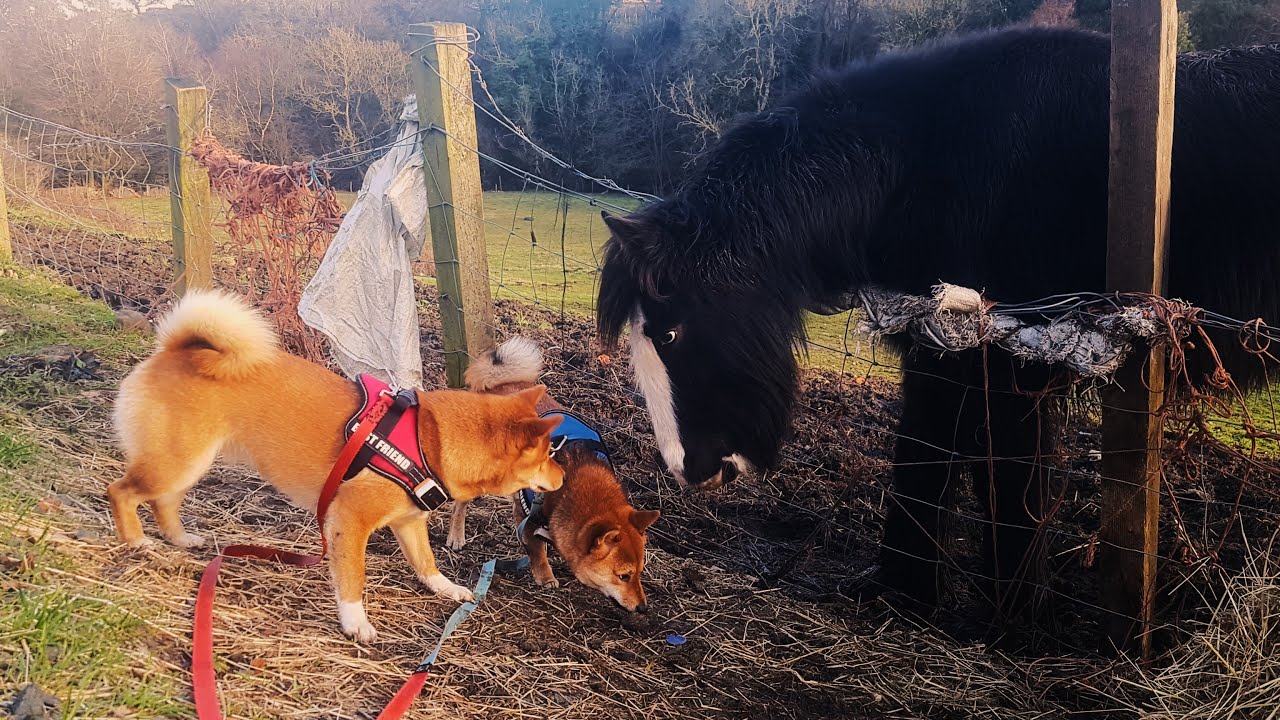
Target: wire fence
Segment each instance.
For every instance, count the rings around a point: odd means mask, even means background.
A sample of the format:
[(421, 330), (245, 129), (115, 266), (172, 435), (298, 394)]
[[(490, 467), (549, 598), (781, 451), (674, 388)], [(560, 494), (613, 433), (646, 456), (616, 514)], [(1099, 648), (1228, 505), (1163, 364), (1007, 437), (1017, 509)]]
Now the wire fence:
[[(988, 502), (962, 481), (980, 465), (995, 463), (1050, 470), (1040, 507), (1031, 509), (1045, 550), (1037, 581), (1038, 599), (1056, 645), (1095, 645), (1079, 629), (1114, 612), (1097, 605), (1094, 570), (1099, 549), (1108, 545), (1098, 534), (1101, 484), (1124, 482), (1102, 476), (1100, 417), (1105, 406), (1095, 384), (1074, 382), (1067, 373), (1055, 373), (1043, 388), (995, 388), (979, 382), (966, 383), (918, 368), (858, 330), (860, 311), (809, 319), (803, 358), (806, 375), (791, 440), (780, 467), (757, 481), (726, 491), (728, 497), (687, 502), (664, 489), (650, 429), (628, 381), (617, 369), (626, 359), (595, 358), (592, 313), (603, 238), (608, 238), (597, 209), (628, 211), (653, 198), (560, 165), (569, 177), (589, 179), (615, 195), (603, 200), (496, 159), (449, 136), (451, 141), (476, 155), (489, 171), (522, 188), (503, 199), (513, 211), (494, 221), (493, 199), (487, 199), (485, 224), (490, 235), (490, 281), (497, 297), (514, 299), (492, 330), (499, 340), (515, 333), (536, 334), (562, 351), (550, 355), (549, 379), (555, 392), (578, 395), (573, 386), (589, 373), (597, 394), (630, 400), (624, 413), (607, 401), (580, 399), (617, 419), (610, 431), (614, 444), (632, 449), (634, 462), (649, 473), (627, 472), (641, 497), (689, 515), (671, 524), (681, 531), (661, 536), (669, 544), (760, 576), (761, 581), (823, 596), (855, 591), (878, 561), (875, 551), (890, 507), (920, 500), (899, 496), (892, 485), (895, 445), (904, 441), (931, 447), (953, 473), (959, 496), (954, 504), (932, 505), (953, 530), (934, 557), (918, 559), (944, 565), (960, 596), (998, 604), (990, 595), (998, 580), (984, 571), (978, 540), (989, 526), (1020, 528), (990, 518)], [(1204, 379), (1176, 366), (1181, 375), (1164, 410), (1168, 437), (1165, 451), (1161, 538), (1159, 546), (1163, 630), (1172, 630), (1188, 608), (1204, 607), (1225, 578), (1244, 562), (1243, 547), (1280, 529), (1275, 410), (1269, 390), (1249, 393), (1223, 383), (1207, 392)], [(1063, 418), (1064, 440), (1050, 455), (998, 456), (991, 451), (968, 453), (902, 434), (897, 427), (898, 378), (914, 374), (953, 384), (976, 399), (995, 394), (1027, 395), (1066, 391), (1060, 407), (1037, 404), (1037, 412), (1055, 412)], [(1003, 307), (1013, 316), (1050, 319), (1098, 312), (1097, 305), (1115, 298), (1082, 292)], [(1275, 361), (1261, 346), (1278, 337), (1273, 328), (1204, 311), (1195, 318), (1196, 327), (1234, 331), (1263, 363)], [(519, 138), (529, 140), (486, 91), (475, 107)], [(549, 223), (531, 209), (541, 204), (552, 210)], [(488, 90), (475, 69), (477, 87)], [(545, 312), (530, 316), (528, 305)], [(689, 532), (704, 523), (708, 532)]]
[(0, 107), (0, 163), (3, 163), (15, 257), (21, 263), (48, 267), (90, 296), (118, 308), (149, 312), (170, 292), (175, 280), (169, 241), (171, 230), (169, 175), (173, 149), (161, 143), (104, 138)]
[[(542, 149), (502, 112), (473, 66), (481, 97), (475, 107), (535, 149), (555, 171), (536, 174), (461, 143), (436, 125), (409, 139), (371, 138), (355, 150), (280, 167), (258, 165), (227, 154), (209, 163), (219, 204), (214, 257), (217, 284), (242, 289), (279, 316), (296, 322), (297, 295), (315, 269), (347, 201), (327, 188), (326, 171), (364, 166), (392, 149), (432, 132), (444, 134), (515, 190), (485, 193), (483, 221), (490, 267), (460, 267), (491, 284), (497, 310), (491, 331), (498, 341), (519, 333), (536, 338), (547, 349), (547, 382), (560, 402), (599, 421), (637, 506), (661, 508), (665, 518), (650, 534), (666, 551), (756, 576), (760, 585), (815, 599), (860, 598), (880, 558), (877, 550), (889, 511), (920, 499), (901, 497), (892, 484), (896, 443), (907, 441), (932, 449), (938, 458), (918, 462), (947, 466), (958, 492), (955, 502), (932, 505), (952, 531), (927, 561), (945, 567), (956, 599), (934, 618), (945, 630), (965, 627), (978, 600), (991, 604), (994, 579), (984, 567), (979, 539), (991, 523), (986, 502), (964, 481), (985, 463), (1050, 468), (1041, 506), (1032, 509), (1045, 550), (1036, 579), (1041, 620), (1030, 641), (1075, 652), (1093, 652), (1096, 624), (1110, 612), (1095, 602), (1100, 490), (1102, 477), (1099, 418), (1104, 406), (1096, 389), (1055, 374), (1049, 385), (1067, 389), (1059, 407), (1043, 406), (1063, 419), (1064, 441), (1049, 454), (997, 456), (990, 452), (964, 452), (900, 432), (898, 377), (916, 375), (952, 384), (972, 398), (1045, 391), (1049, 387), (1008, 389), (964, 382), (919, 368), (858, 331), (860, 311), (808, 319), (804, 381), (789, 443), (778, 468), (713, 495), (691, 497), (665, 478), (642, 401), (627, 376), (627, 350), (614, 357), (600, 354), (592, 320), (603, 246), (609, 236), (598, 211), (628, 212), (655, 198), (580, 171)], [(170, 301), (174, 282), (168, 178), (177, 149), (163, 144), (97, 137), (0, 107), (1, 150), (18, 262), (49, 268), (93, 298), (152, 315)], [(1166, 445), (1160, 545), (1161, 619), (1170, 632), (1189, 609), (1203, 607), (1242, 560), (1245, 544), (1280, 529), (1280, 485), (1276, 482), (1280, 432), (1270, 392), (1230, 392), (1218, 402), (1194, 384), (1184, 388), (1197, 403), (1166, 407), (1169, 435)], [(1197, 321), (1206, 327), (1236, 330), (1263, 363), (1275, 364), (1264, 344), (1276, 337), (1268, 327), (1204, 312)], [(1046, 318), (1093, 311), (1099, 297), (1083, 294), (1009, 307), (1010, 313)], [(436, 313), (424, 312), (421, 341), (429, 382), (444, 377)], [(440, 299), (428, 277), (417, 283), (421, 307), (436, 307)], [(300, 328), (293, 349), (313, 356), (324, 353)], [(598, 194), (571, 189), (570, 179), (598, 185)]]

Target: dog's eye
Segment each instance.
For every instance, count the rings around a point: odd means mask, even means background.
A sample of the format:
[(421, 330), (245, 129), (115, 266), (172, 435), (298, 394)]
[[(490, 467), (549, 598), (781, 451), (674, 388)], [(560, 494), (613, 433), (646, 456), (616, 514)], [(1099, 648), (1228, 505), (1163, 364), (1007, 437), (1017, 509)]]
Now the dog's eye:
[(677, 339), (678, 335), (677, 330), (673, 329), (663, 334), (660, 339), (660, 343), (663, 345), (668, 345), (672, 343)]
[(618, 575), (619, 580), (625, 583), (630, 581), (631, 577), (631, 573), (624, 573)]

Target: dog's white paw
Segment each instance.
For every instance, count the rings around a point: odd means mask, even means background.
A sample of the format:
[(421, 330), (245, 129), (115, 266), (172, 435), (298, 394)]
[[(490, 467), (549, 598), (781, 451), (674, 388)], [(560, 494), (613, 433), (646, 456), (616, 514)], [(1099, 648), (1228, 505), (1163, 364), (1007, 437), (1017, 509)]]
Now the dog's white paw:
[(126, 543), (127, 547), (135, 549), (145, 548), (154, 544), (154, 541), (150, 538), (146, 536), (141, 536)]
[(187, 549), (200, 547), (204, 545), (206, 541), (204, 537), (188, 532), (184, 532), (179, 536), (171, 539), (172, 544), (178, 547)]
[(560, 588), (560, 581), (553, 576), (544, 580), (535, 580), (535, 582), (539, 587), (548, 588)]
[(350, 628), (343, 627), (344, 634), (359, 643), (369, 643), (374, 642), (377, 638), (377, 633), (373, 626), (366, 620)]
[(369, 621), (363, 607), (362, 602), (349, 603), (339, 601), (338, 606), (338, 612), (341, 630), (345, 635), (360, 643), (368, 643), (377, 639), (377, 633)]
[(455, 583), (449, 580), (442, 575), (435, 575), (427, 578), (425, 582), (429, 590), (436, 594), (446, 597), (458, 602), (467, 602), (474, 601), (474, 596), (471, 590)]
[(454, 534), (453, 532), (450, 532), (447, 538), (446, 543), (448, 547), (454, 550), (461, 550), (466, 544), (465, 533)]

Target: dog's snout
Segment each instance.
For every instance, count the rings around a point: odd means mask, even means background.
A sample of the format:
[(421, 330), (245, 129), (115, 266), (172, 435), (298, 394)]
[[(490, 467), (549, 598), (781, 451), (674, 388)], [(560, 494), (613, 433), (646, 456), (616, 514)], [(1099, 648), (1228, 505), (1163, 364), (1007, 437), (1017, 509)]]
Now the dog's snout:
[(649, 609), (647, 603), (641, 603), (636, 607), (635, 611), (642, 614), (647, 614)]

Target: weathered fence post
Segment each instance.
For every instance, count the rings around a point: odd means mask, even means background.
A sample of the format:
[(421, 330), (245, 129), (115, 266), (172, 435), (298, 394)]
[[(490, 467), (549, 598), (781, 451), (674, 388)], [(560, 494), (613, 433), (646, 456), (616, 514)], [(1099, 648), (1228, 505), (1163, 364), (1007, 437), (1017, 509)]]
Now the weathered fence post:
[(0, 263), (12, 262), (13, 256), (10, 229), (8, 218), (7, 198), (5, 188), (3, 162), (0, 158)]
[(463, 23), (428, 23), (410, 25), (409, 36), (420, 48), (412, 53), (411, 73), (414, 81), (424, 157), (424, 170), (429, 206), (429, 222), (439, 297), (448, 386), (459, 388), (470, 356), (492, 346), (493, 309), (490, 288), (483, 214), (483, 200), (472, 89), (468, 29)]
[[(1108, 291), (1164, 294), (1177, 38), (1176, 0), (1117, 0), (1112, 5), (1109, 209), (1106, 278)], [(1103, 391), (1102, 485), (1098, 561), (1102, 604), (1113, 613), (1108, 622), (1108, 636), (1117, 648), (1138, 651), (1143, 659), (1150, 658), (1152, 614), (1156, 584), (1162, 422), (1156, 413), (1162, 405), (1165, 380), (1165, 353), (1161, 347), (1135, 355), (1116, 377), (1118, 384)]]
[(177, 148), (170, 160), (169, 177), (171, 204), (171, 227), (175, 260), (175, 291), (180, 297), (190, 289), (212, 287), (212, 220), (214, 212), (208, 173), (189, 155), (192, 142), (206, 131), (208, 116), (207, 91), (205, 87), (187, 80), (169, 78), (165, 80), (167, 140), (169, 145)]

